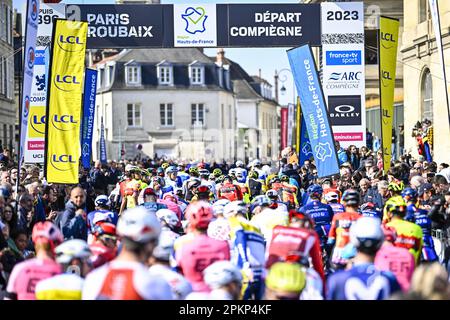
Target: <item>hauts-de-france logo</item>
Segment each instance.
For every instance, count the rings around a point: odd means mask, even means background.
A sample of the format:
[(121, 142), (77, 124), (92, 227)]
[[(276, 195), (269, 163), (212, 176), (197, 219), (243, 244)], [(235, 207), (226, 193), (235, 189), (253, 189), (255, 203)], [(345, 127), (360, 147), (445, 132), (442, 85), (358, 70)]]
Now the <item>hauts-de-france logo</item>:
[(202, 33), (206, 31), (206, 29), (205, 24), (208, 17), (204, 8), (202, 7), (190, 7), (186, 8), (185, 13), (181, 15), (182, 19), (185, 20), (186, 24), (185, 31), (191, 34)]
[(319, 144), (315, 146), (315, 150), (316, 158), (322, 162), (326, 160), (326, 158), (330, 157), (331, 159), (332, 154), (332, 150), (330, 145), (327, 141), (326, 143), (319, 143)]
[(37, 0), (33, 0), (31, 4), (31, 15), (30, 15), (32, 20), (35, 21), (36, 21), (36, 20), (38, 16)]

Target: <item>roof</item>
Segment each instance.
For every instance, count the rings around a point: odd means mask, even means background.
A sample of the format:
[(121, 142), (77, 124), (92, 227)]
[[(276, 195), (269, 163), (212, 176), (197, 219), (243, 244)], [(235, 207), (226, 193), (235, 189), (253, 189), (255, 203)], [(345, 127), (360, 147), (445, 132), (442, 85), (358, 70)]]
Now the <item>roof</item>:
[(158, 63), (164, 60), (171, 63), (182, 64), (189, 64), (195, 61), (207, 64), (211, 64), (212, 62), (201, 50), (194, 48), (168, 48), (164, 49), (137, 49), (129, 50), (115, 61), (122, 61), (126, 62), (132, 60), (137, 62), (148, 63)]
[(242, 79), (237, 79), (239, 80), (233, 80), (233, 84), (234, 90), (238, 99), (263, 99), (263, 97), (258, 94), (249, 84), (248, 82)]

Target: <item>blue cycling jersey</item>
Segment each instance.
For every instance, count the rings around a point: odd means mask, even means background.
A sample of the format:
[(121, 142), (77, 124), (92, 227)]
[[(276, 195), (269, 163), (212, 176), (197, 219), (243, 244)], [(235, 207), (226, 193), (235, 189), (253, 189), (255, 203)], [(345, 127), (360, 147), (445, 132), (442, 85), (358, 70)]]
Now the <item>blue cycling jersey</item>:
[(375, 217), (381, 219), (382, 219), (382, 212), (379, 210), (375, 209), (371, 209), (369, 210), (363, 210), (360, 212), (362, 216), (367, 217)]
[(383, 300), (388, 298), (395, 292), (400, 290), (400, 286), (395, 277), (391, 272), (378, 270), (372, 263), (367, 264), (359, 264), (354, 266), (349, 270), (336, 272), (329, 277), (327, 283), (327, 300)]
[(334, 214), (341, 213), (341, 212), (345, 212), (345, 208), (344, 205), (343, 205), (339, 203), (329, 203), (329, 205), (332, 209)]
[(90, 212), (87, 216), (88, 233), (92, 233), (92, 229), (94, 226), (94, 221), (95, 217), (101, 215), (103, 216), (101, 220), (109, 222), (115, 224), (113, 225), (117, 225), (118, 219), (118, 214), (108, 210), (97, 210)]
[(328, 205), (321, 202), (317, 200), (312, 200), (310, 203), (302, 207), (301, 207), (299, 211), (309, 215), (313, 219), (315, 223), (315, 229), (318, 234), (320, 239), (327, 237), (328, 233), (334, 214), (332, 208)]

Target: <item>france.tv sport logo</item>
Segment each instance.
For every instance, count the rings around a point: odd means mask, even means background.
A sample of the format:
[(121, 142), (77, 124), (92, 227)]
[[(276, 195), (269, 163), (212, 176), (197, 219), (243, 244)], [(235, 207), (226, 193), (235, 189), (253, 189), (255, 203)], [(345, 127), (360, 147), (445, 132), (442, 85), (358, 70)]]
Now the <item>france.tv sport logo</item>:
[(354, 50), (352, 51), (327, 51), (326, 54), (326, 64), (329, 65), (346, 65), (344, 66), (351, 65), (361, 65), (361, 51), (359, 50)]
[(185, 31), (191, 34), (194, 34), (198, 32), (201, 33), (205, 32), (206, 30), (205, 24), (208, 17), (206, 14), (205, 9), (202, 7), (192, 8), (194, 7), (190, 7), (186, 8), (185, 13), (181, 15), (182, 19), (185, 20), (186, 24)]

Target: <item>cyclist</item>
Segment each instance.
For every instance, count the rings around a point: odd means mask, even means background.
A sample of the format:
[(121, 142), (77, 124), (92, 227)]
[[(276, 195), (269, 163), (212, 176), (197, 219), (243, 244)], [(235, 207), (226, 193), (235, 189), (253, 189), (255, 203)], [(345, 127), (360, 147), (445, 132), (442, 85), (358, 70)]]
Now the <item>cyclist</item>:
[(339, 203), (340, 198), (339, 195), (338, 191), (337, 191), (333, 189), (328, 189), (326, 193), (324, 193), (324, 198), (326, 202), (332, 209), (334, 214), (340, 213), (345, 211), (345, 208), (343, 204)]
[(82, 296), (83, 300), (91, 300), (95, 299), (106, 300), (169, 300), (173, 298), (171, 288), (165, 280), (158, 277), (154, 277), (149, 274), (145, 265), (150, 257), (157, 242), (161, 228), (160, 224), (156, 216), (143, 207), (137, 207), (132, 209), (127, 210), (119, 219), (117, 227), (117, 232), (121, 237), (122, 247), (120, 253), (115, 259), (104, 265), (94, 270), (87, 275), (84, 285)]
[(299, 300), (300, 296), (306, 285), (306, 275), (304, 270), (298, 263), (282, 262), (277, 262), (269, 269), (268, 274), (265, 280), (266, 287), (265, 294), (265, 299), (270, 300)]
[(167, 209), (161, 209), (156, 212), (156, 215), (160, 221), (161, 225), (161, 234), (160, 238), (164, 236), (164, 237), (168, 237), (174, 239), (174, 241), (179, 237), (182, 232), (178, 226), (179, 224), (179, 219), (177, 215), (171, 210)]
[(166, 169), (165, 174), (166, 176), (165, 181), (165, 185), (167, 186), (171, 186), (175, 191), (175, 188), (178, 188), (182, 186), (182, 178), (177, 175), (178, 174), (178, 170), (177, 167), (173, 166), (170, 166)]
[(90, 212), (87, 216), (88, 234), (88, 243), (92, 243), (92, 233), (94, 229), (96, 223), (103, 221), (107, 221), (112, 223), (116, 225), (118, 220), (118, 215), (110, 210), (111, 203), (109, 199), (106, 195), (100, 195), (94, 200), (95, 207), (95, 211)]
[(214, 239), (207, 236), (207, 232), (208, 226), (213, 217), (213, 211), (212, 207), (209, 203), (202, 201), (197, 201), (190, 204), (187, 208), (185, 214), (189, 222), (189, 228), (188, 233), (192, 235), (186, 239), (187, 235), (176, 240), (182, 243), (180, 246), (174, 245), (175, 249), (175, 259), (179, 270), (192, 285), (194, 292), (206, 292), (210, 290), (204, 281), (202, 271), (216, 260), (230, 260), (230, 254), (229, 246), (227, 242)]
[(63, 242), (63, 236), (60, 230), (52, 222), (46, 221), (44, 222), (38, 222), (34, 225), (32, 233), (32, 240), (34, 244), (36, 252), (36, 257), (22, 262), (15, 265), (9, 278), (6, 290), (5, 300), (35, 300), (35, 287), (38, 282), (56, 275), (62, 273), (62, 267), (54, 259), (56, 246)]
[(223, 240), (228, 241), (230, 240), (230, 234), (231, 230), (229, 222), (224, 216), (224, 207), (231, 202), (227, 199), (220, 199), (213, 204), (213, 212), (215, 219), (211, 221), (208, 227), (207, 233), (209, 237), (219, 240)]
[(263, 190), (263, 184), (262, 182), (258, 180), (258, 173), (255, 171), (250, 171), (248, 175), (247, 184), (250, 195), (249, 199), (250, 201), (255, 197), (262, 194)]
[(242, 200), (243, 200), (243, 195), (241, 189), (238, 185), (234, 184), (231, 176), (228, 175), (224, 177), (223, 185), (219, 188), (217, 192), (218, 194), (218, 198), (221, 199), (225, 198), (231, 201)]
[(277, 191), (273, 189), (271, 189), (266, 192), (266, 195), (271, 201), (272, 202), (270, 208), (284, 213), (288, 212), (288, 208), (287, 204), (281, 201), (279, 195)]
[(342, 198), (346, 211), (333, 216), (333, 220), (328, 235), (327, 248), (327, 252), (330, 256), (331, 249), (334, 247), (331, 257), (331, 261), (337, 269), (344, 268), (348, 261), (341, 255), (344, 249), (350, 240), (350, 236), (349, 231), (352, 224), (361, 217), (357, 210), (360, 202), (360, 195), (356, 190), (348, 189), (344, 193)]
[(81, 300), (84, 278), (91, 269), (89, 262), (89, 258), (91, 254), (89, 247), (86, 241), (78, 239), (75, 239), (64, 242), (55, 248), (56, 261), (63, 266), (65, 273), (63, 273), (41, 281), (36, 284), (36, 300)]
[(241, 183), (245, 182), (245, 181), (247, 177), (247, 170), (245, 169), (244, 162), (240, 160), (239, 160), (235, 162), (236, 167), (236, 171), (235, 169), (236, 175), (237, 177), (240, 176), (242, 177), (242, 181), (238, 181), (240, 180), (237, 181)]
[(184, 180), (182, 188), (183, 188), (183, 193), (185, 196), (186, 201), (190, 201), (193, 196), (193, 192), (192, 194), (193, 189), (201, 184), (201, 180), (199, 178), (199, 171), (198, 167), (194, 166), (191, 166), (188, 171), (189, 173), (189, 178), (185, 180)]
[(194, 194), (191, 200), (191, 201), (195, 201), (199, 200), (209, 202), (213, 202), (214, 200), (214, 194), (215, 193), (211, 192), (211, 188), (210, 185), (206, 185), (202, 184), (195, 188), (194, 189)]
[(92, 253), (91, 260), (90, 260), (94, 268), (96, 268), (110, 261), (116, 257), (118, 245), (117, 244), (116, 226), (114, 224), (107, 222), (98, 222), (93, 229), (93, 240), (90, 245), (90, 249)]
[(359, 210), (362, 216), (369, 217), (375, 217), (379, 219), (381, 219), (381, 212), (376, 206), (373, 202), (366, 202), (360, 206), (360, 210)]
[(371, 217), (362, 217), (350, 227), (350, 236), (351, 242), (358, 252), (353, 259), (353, 266), (348, 270), (332, 274), (327, 281), (327, 300), (381, 300), (389, 298), (390, 295), (401, 289), (395, 277), (391, 272), (378, 270), (374, 265), (375, 256), (382, 244), (384, 236), (379, 219)]
[(153, 189), (149, 187), (147, 187), (141, 192), (140, 197), (142, 197), (142, 202), (141, 206), (142, 206), (149, 211), (154, 212), (155, 212), (161, 209), (167, 209), (167, 205), (157, 202), (158, 198), (157, 199), (157, 195)]
[(272, 238), (272, 232), (273, 228), (277, 225), (288, 226), (288, 217), (281, 215), (276, 211), (270, 208), (271, 201), (266, 195), (262, 195), (254, 198), (250, 206), (250, 212), (252, 216), (250, 222), (261, 230), (265, 240), (268, 241)]

